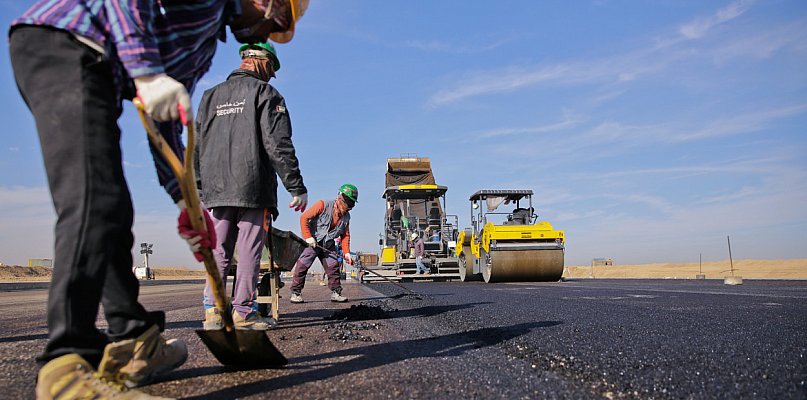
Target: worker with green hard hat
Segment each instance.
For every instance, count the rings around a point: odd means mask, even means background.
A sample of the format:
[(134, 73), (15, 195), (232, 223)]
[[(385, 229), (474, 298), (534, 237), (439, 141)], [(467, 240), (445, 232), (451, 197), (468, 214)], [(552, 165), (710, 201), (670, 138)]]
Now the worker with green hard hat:
[(302, 293), (307, 273), (313, 263), (315, 258), (319, 259), (328, 277), (328, 285), (331, 290), (331, 302), (345, 302), (349, 299), (342, 295), (340, 263), (339, 259), (340, 253), (348, 264), (353, 264), (353, 256), (350, 252), (350, 234), (349, 230), (350, 212), (358, 201), (358, 188), (352, 184), (344, 184), (339, 187), (336, 199), (327, 201), (319, 200), (301, 215), (300, 222), (302, 235), (309, 247), (305, 248), (297, 261), (293, 271), (290, 302), (295, 303), (303, 303)]
[[(277, 322), (260, 314), (256, 296), (262, 247), (273, 222), (278, 216), (277, 176), (291, 196), (290, 208), (302, 212), (307, 207), (307, 194), (292, 141), (291, 122), (284, 98), (268, 81), (273, 78), (280, 65), (274, 46), (267, 41), (239, 46), (240, 67), (232, 72), (225, 81), (206, 91), (203, 95), (197, 115), (198, 131), (196, 171), (203, 203), (211, 210), (218, 242), (213, 254), (222, 277), (226, 277), (235, 252), (238, 256), (233, 301), (233, 321), (237, 329), (267, 330)], [(223, 324), (220, 312), (215, 306), (211, 287), (206, 285), (203, 300), (205, 312), (204, 328), (208, 330), (222, 329)]]

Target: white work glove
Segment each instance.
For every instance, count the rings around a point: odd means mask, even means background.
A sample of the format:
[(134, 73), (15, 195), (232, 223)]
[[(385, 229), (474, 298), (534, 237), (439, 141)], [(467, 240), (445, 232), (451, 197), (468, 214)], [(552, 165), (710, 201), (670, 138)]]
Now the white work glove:
[(317, 242), (316, 241), (313, 237), (308, 237), (310, 238), (306, 238), (305, 240), (308, 245), (313, 248), (317, 246)]
[(353, 265), (353, 256), (349, 252), (344, 254), (344, 259), (348, 264)]
[(181, 106), (190, 116), (191, 110), (191, 104), (189, 95), (185, 87), (180, 83), (174, 79), (163, 73), (135, 78), (133, 79), (137, 90), (137, 94), (144, 106), (147, 113), (156, 121), (160, 122), (178, 120), (180, 117), (178, 106)]
[(294, 208), (295, 211), (303, 211), (306, 209), (307, 203), (307, 193), (304, 193), (297, 196), (293, 196), (293, 198), (290, 204), (289, 203), (289, 208)]

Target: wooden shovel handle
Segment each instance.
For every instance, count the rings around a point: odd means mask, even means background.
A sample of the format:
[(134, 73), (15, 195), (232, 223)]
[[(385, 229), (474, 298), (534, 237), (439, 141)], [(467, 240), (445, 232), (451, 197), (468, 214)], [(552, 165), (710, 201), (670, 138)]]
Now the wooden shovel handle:
[[(183, 116), (183, 122), (188, 131), (187, 144), (185, 152), (185, 161), (183, 165), (163, 137), (157, 130), (153, 120), (148, 116), (142, 103), (139, 98), (135, 98), (133, 102), (138, 111), (141, 120), (147, 132), (149, 139), (166, 161), (177, 179), (182, 196), (185, 201), (187, 210), (193, 229), (199, 232), (207, 232), (207, 225), (201, 207), (201, 203), (196, 185), (195, 173), (193, 166), (195, 139), (195, 132), (193, 118), (188, 116), (180, 105), (180, 112)], [(227, 332), (233, 331), (234, 327), (224, 291), (224, 285), (211, 250), (203, 247), (199, 250), (203, 256), (207, 277), (213, 293), (216, 306), (220, 311)]]

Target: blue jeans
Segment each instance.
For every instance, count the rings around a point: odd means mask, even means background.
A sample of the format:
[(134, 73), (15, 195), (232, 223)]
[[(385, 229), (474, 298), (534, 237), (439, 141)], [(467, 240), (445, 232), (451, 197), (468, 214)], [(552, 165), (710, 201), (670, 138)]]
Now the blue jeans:
[(416, 256), (416, 261), (417, 273), (424, 273), (428, 271), (428, 270), (424, 265), (422, 261), (422, 257), (420, 256)]

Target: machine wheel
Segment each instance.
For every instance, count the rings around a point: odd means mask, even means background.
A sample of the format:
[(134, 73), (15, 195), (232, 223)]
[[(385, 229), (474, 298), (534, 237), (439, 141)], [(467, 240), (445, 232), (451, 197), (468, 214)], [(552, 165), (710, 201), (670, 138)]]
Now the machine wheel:
[(492, 271), (492, 264), (490, 261), (490, 257), (488, 253), (483, 249), (485, 248), (480, 248), (480, 267), (482, 271), (482, 277), (485, 283), (490, 283), (491, 279)]
[(462, 282), (475, 281), (481, 280), (480, 279), (479, 275), (473, 273), (473, 264), (475, 261), (475, 257), (468, 246), (463, 246), (463, 251), (459, 259), (458, 263), (460, 278)]

